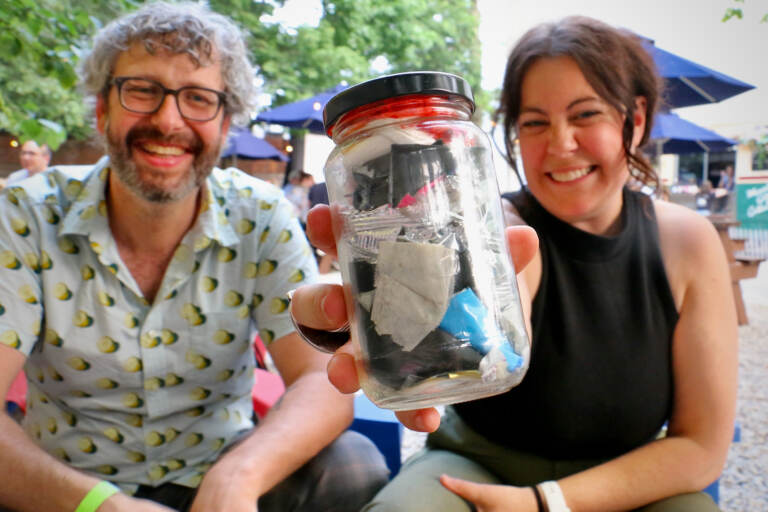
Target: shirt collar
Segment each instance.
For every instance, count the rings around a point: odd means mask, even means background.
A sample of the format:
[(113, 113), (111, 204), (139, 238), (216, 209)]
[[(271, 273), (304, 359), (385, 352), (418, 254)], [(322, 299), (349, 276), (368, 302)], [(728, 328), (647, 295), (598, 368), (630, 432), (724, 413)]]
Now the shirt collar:
[[(106, 198), (106, 187), (110, 170), (109, 159), (105, 157), (100, 160), (82, 181), (72, 178), (67, 181), (62, 192), (73, 201), (61, 224), (58, 235), (82, 235), (88, 237), (109, 228)], [(212, 173), (206, 180), (203, 186), (203, 196), (198, 217), (189, 234), (194, 241), (195, 252), (205, 249), (214, 241), (222, 246), (230, 246), (238, 244), (240, 240), (229, 220), (229, 212), (226, 201), (227, 189)]]

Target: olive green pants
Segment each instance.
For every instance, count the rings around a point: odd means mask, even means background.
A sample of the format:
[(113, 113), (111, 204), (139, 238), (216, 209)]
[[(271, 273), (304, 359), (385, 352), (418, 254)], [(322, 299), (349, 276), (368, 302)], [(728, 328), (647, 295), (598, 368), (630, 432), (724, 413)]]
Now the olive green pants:
[[(443, 474), (481, 483), (529, 486), (548, 480), (556, 480), (599, 464), (603, 460), (555, 461), (512, 450), (490, 442), (472, 430), (448, 407), (437, 432), (429, 436), (426, 448), (409, 459), (394, 479), (389, 482), (363, 510), (370, 512), (468, 512), (474, 510), (466, 501), (444, 488), (437, 479)], [(702, 492), (671, 497), (638, 509), (643, 512), (715, 512), (720, 510), (710, 496)]]

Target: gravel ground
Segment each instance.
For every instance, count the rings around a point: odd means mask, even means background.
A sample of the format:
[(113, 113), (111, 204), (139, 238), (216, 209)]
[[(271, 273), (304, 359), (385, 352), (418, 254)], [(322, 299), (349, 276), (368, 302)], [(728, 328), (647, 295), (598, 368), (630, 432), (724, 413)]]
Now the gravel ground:
[(733, 443), (720, 482), (720, 504), (723, 512), (768, 511), (768, 264), (762, 263), (757, 278), (742, 281), (742, 293), (746, 304), (749, 324), (739, 328), (739, 395), (737, 409), (737, 420), (741, 428), (741, 442)]
[[(742, 281), (742, 289), (750, 324), (739, 327), (739, 358), (740, 364), (737, 421), (741, 428), (741, 441), (732, 444), (723, 474), (720, 480), (720, 506), (723, 512), (768, 511), (768, 263), (763, 263), (756, 278)], [(419, 450), (423, 445), (426, 435), (405, 429), (401, 450), (403, 460)]]

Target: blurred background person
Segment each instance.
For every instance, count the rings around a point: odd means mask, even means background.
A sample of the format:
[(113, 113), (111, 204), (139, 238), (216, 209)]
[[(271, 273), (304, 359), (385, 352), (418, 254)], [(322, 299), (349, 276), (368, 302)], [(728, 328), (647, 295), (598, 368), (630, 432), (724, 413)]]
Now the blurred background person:
[(20, 155), (20, 161), (22, 168), (9, 175), (6, 181), (6, 186), (30, 177), (47, 169), (51, 160), (52, 152), (47, 144), (39, 144), (32, 140), (22, 143)]

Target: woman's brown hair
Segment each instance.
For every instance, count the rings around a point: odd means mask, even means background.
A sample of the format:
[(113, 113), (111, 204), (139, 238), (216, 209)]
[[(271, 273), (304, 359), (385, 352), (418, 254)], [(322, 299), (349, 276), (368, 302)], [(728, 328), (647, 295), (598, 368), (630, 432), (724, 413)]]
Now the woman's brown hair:
[(631, 176), (655, 189), (660, 181), (650, 162), (640, 151), (632, 152), (631, 147), (634, 129), (632, 120), (635, 110), (635, 98), (642, 95), (646, 100), (646, 123), (639, 147), (647, 143), (657, 107), (660, 100), (663, 81), (657, 72), (652, 58), (644, 48), (639, 37), (628, 31), (615, 28), (592, 18), (577, 16), (571, 16), (558, 22), (541, 24), (528, 31), (519, 41), (508, 58), (499, 108), (495, 118), (502, 116), (506, 149), (511, 163), (517, 172), (514, 155), (515, 126), (520, 113), (522, 80), (533, 62), (541, 58), (566, 56), (573, 59), (597, 94), (625, 116), (622, 132), (623, 146), (629, 165)]

